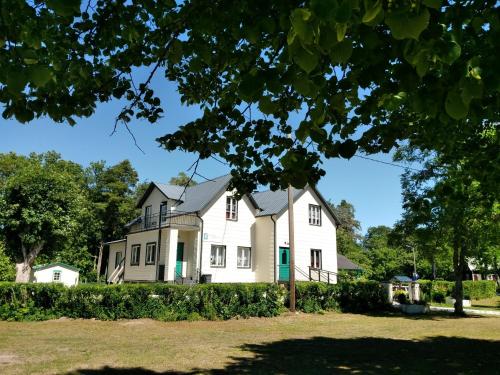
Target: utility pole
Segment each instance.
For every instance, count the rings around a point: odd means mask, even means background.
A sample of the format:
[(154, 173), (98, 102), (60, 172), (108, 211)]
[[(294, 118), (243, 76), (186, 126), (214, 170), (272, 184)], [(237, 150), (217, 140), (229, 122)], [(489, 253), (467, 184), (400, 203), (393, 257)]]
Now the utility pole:
[(290, 264), (289, 276), (290, 296), (290, 311), (295, 312), (296, 301), (295, 290), (295, 255), (294, 232), (294, 225), (293, 202), (293, 188), (289, 183), (288, 188), (288, 208), (289, 230), (289, 236)]

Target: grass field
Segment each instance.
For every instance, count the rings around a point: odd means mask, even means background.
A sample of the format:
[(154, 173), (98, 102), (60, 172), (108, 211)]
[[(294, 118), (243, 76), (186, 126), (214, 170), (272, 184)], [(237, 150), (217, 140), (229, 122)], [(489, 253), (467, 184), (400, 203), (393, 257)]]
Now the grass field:
[[(497, 297), (489, 298), (490, 299), (472, 300), (471, 302), (472, 306), (470, 307), (466, 307), (466, 309), (490, 310), (496, 311), (500, 311), (500, 296), (495, 296)], [(439, 303), (432, 302), (433, 307), (434, 306), (449, 307), (453, 307), (453, 304)]]
[(200, 373), (216, 374), (223, 373), (300, 374), (355, 374), (359, 373), (378, 374), (476, 374), (497, 374), (500, 367), (500, 318), (492, 317), (455, 318), (447, 315), (434, 315), (418, 318), (399, 316), (375, 316), (328, 313), (323, 315), (287, 314), (276, 318), (236, 320), (217, 322), (200, 321), (167, 323), (149, 320), (111, 322), (61, 319), (56, 321), (19, 323), (15, 322), (0, 322), (0, 374), (91, 374), (98, 375)]

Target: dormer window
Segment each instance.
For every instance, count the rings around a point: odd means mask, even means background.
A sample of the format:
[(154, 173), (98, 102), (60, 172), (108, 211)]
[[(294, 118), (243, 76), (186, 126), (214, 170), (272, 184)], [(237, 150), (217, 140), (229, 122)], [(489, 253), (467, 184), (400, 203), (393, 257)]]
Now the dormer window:
[(235, 197), (229, 196), (226, 199), (226, 219), (228, 220), (232, 220), (236, 221), (238, 218), (238, 202)]

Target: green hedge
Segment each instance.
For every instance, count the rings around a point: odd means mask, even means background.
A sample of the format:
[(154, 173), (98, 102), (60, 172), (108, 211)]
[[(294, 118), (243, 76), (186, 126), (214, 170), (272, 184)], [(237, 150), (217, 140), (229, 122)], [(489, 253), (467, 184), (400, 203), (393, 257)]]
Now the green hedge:
[(388, 308), (387, 298), (385, 290), (378, 281), (351, 281), (337, 284), (328, 284), (312, 282), (298, 282), (296, 288), (296, 306), (298, 310), (305, 312), (317, 312), (325, 310), (339, 310), (345, 312), (361, 312), (380, 311)]
[[(274, 284), (255, 283), (249, 284), (201, 284), (192, 286), (165, 284), (80, 285), (75, 287), (67, 288), (59, 284), (18, 284), (5, 282), (0, 284), (0, 320), (42, 320), (59, 318), (63, 316), (73, 318), (93, 318), (101, 320), (148, 318), (163, 320), (189, 320), (206, 319), (211, 320), (228, 319), (236, 317), (267, 317), (276, 316), (286, 309), (288, 291), (284, 287)], [(377, 311), (387, 307), (385, 292), (378, 282), (365, 282), (357, 281), (331, 285), (313, 282), (299, 282), (296, 287), (297, 301), (297, 310), (305, 312), (317, 312), (325, 310), (335, 310), (355, 312)]]
[(85, 285), (69, 288), (55, 284), (28, 284), (0, 283), (0, 320), (46, 320), (64, 316), (74, 318), (94, 318), (102, 320), (149, 318), (164, 320), (229, 319), (234, 317), (275, 316), (281, 313), (284, 309), (286, 289), (274, 284), (208, 284), (191, 286), (162, 284)]
[[(437, 280), (433, 281), (427, 280), (419, 280), (420, 288), (422, 296), (426, 301), (444, 302), (445, 298), (453, 295), (455, 283), (451, 281), (443, 281)], [(496, 285), (495, 281), (483, 280), (477, 281), (467, 280), (463, 282), (463, 291), (464, 297), (476, 300), (481, 299), (496, 297)]]

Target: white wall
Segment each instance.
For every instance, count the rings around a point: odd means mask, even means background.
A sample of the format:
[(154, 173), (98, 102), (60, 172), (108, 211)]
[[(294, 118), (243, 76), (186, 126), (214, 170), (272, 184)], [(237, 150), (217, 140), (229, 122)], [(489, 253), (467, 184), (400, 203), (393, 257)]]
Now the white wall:
[[(151, 242), (158, 243), (158, 230), (152, 230), (130, 234), (127, 237), (127, 242), (125, 266), (124, 281), (156, 281), (156, 265), (158, 260), (157, 258), (154, 265), (145, 265), (146, 244)], [(135, 266), (130, 264), (131, 256), (131, 249), (133, 245), (141, 245), (139, 265)], [(163, 239), (163, 232), (162, 234), (162, 241)]]
[(254, 260), (255, 260), (256, 281), (263, 282), (274, 282), (275, 275), (274, 274), (274, 261), (275, 263), (274, 254), (274, 223), (270, 216), (256, 217), (256, 248)]
[(66, 286), (73, 286), (78, 284), (79, 280), (79, 272), (68, 269), (62, 266), (57, 265), (57, 266), (50, 267), (45, 269), (39, 270), (34, 271), (33, 282), (40, 283), (53, 283), (53, 275), (54, 271), (61, 271), (60, 281), (58, 281)]
[[(256, 271), (255, 266), (256, 262), (255, 233), (255, 210), (249, 200), (245, 197), (238, 202), (238, 221), (226, 220), (226, 196), (232, 196), (232, 192), (224, 192), (215, 202), (202, 216), (204, 224), (203, 233), (202, 268), (202, 274), (212, 274), (212, 282), (252, 282), (256, 281)], [(211, 246), (214, 244), (226, 246), (226, 266), (223, 268), (210, 267), (210, 260)], [(251, 268), (237, 268), (237, 246), (252, 247), (252, 263)]]
[[(304, 274), (296, 271), (296, 280), (307, 280), (308, 270), (311, 264), (310, 249), (318, 249), (322, 250), (322, 269), (337, 273), (336, 238), (336, 227), (334, 219), (328, 212), (326, 208), (321, 202), (312, 189), (308, 188), (294, 203), (295, 253), (295, 264)], [(278, 255), (279, 247), (289, 247), (288, 210), (277, 218), (277, 236), (276, 251)], [(309, 204), (321, 205), (322, 226), (309, 225)], [(277, 276), (279, 273), (279, 258), (277, 254)]]
[(122, 241), (109, 244), (109, 253), (108, 262), (107, 273), (106, 277), (112, 276), (111, 275), (115, 269), (115, 265), (116, 253), (120, 250), (123, 258), (125, 255), (125, 249), (126, 241), (124, 240)]

